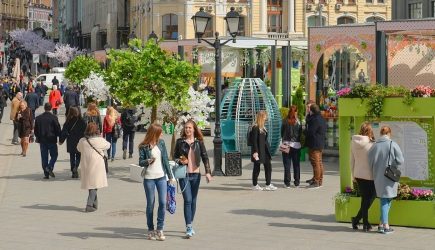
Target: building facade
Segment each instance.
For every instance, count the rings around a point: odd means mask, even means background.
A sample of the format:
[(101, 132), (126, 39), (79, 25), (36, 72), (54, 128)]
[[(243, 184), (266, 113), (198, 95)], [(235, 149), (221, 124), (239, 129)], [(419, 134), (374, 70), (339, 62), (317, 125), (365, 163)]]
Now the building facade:
[(194, 38), (193, 24), (191, 17), (202, 7), (213, 17), (204, 37), (212, 37), (215, 31), (222, 35), (227, 34), (224, 18), (232, 6), (239, 12), (242, 18), (240, 35), (276, 39), (284, 39), (302, 37), (308, 37), (308, 27), (355, 23), (363, 23), (391, 19), (391, 0), (269, 0), (174, 0), (170, 1), (162, 0), (150, 0), (146, 1), (136, 0), (131, 0), (130, 9), (130, 26), (137, 36), (145, 40), (152, 31), (160, 38), (162, 37), (166, 40), (189, 39)]
[(9, 31), (14, 30), (18, 28), (27, 28), (28, 23), (28, 19), (27, 15), (28, 11), (28, 0), (2, 0), (0, 7), (0, 33), (3, 40)]
[(28, 28), (30, 29), (41, 28), (45, 30), (46, 34), (50, 37), (51, 37), (51, 33), (53, 29), (52, 24), (52, 16), (53, 18), (52, 10), (51, 1), (45, 0), (47, 1), (37, 0), (33, 0), (29, 2), (28, 9)]
[(394, 20), (403, 19), (414, 19), (431, 18), (435, 18), (435, 0), (403, 0), (399, 1), (394, 1), (392, 7), (392, 17)]

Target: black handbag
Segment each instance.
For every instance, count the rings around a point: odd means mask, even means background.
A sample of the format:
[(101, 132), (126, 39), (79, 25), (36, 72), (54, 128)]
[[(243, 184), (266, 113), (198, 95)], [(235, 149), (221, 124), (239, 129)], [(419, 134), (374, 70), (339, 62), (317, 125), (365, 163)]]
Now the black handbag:
[(86, 139), (89, 144), (99, 155), (103, 157), (104, 160), (105, 168), (106, 173), (108, 173), (108, 159), (106, 155), (102, 154), (92, 145), (88, 139), (87, 137)]
[(388, 159), (387, 163), (388, 165), (386, 169), (385, 168), (384, 176), (388, 178), (389, 179), (394, 182), (398, 182), (400, 180), (401, 172), (397, 167), (391, 166), (390, 160), (391, 150), (391, 146), (392, 142), (390, 142), (390, 145)]

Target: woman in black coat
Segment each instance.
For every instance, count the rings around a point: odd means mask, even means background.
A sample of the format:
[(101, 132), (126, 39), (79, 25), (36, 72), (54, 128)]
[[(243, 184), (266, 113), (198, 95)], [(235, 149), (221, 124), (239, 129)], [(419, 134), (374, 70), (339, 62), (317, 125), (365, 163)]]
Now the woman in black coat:
[(78, 172), (77, 170), (80, 163), (80, 154), (77, 150), (77, 145), (80, 139), (84, 136), (84, 132), (86, 128), (86, 124), (81, 116), (79, 111), (77, 107), (70, 107), (66, 121), (63, 126), (59, 142), (61, 146), (66, 139), (67, 141), (67, 152), (70, 153), (70, 163), (72, 175), (72, 178), (78, 178)]
[(271, 182), (271, 175), (272, 171), (271, 164), (271, 157), (270, 146), (267, 139), (268, 137), (268, 133), (265, 127), (265, 123), (267, 119), (267, 115), (266, 111), (258, 111), (255, 124), (252, 129), (252, 141), (253, 143), (251, 149), (251, 160), (254, 164), (252, 176), (253, 190), (258, 191), (263, 190), (258, 184), (258, 178), (260, 171), (260, 164), (264, 165), (265, 172), (266, 186), (264, 190), (269, 191), (274, 191), (277, 189)]

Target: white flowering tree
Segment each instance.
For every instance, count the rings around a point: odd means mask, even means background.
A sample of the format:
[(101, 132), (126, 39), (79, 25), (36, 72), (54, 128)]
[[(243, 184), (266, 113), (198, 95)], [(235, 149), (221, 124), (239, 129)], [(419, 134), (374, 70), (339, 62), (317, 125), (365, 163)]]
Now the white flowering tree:
[(12, 40), (18, 43), (24, 47), (24, 49), (32, 53), (33, 54), (40, 54), (44, 55), (48, 52), (53, 52), (55, 49), (55, 44), (51, 41), (47, 39), (45, 39), (38, 35), (34, 32), (30, 30), (18, 29), (12, 31), (8, 34), (11, 36)]
[(98, 102), (102, 101), (106, 101), (110, 96), (110, 91), (103, 78), (103, 76), (97, 73), (91, 72), (91, 74), (87, 78), (83, 80), (82, 84), (84, 88), (83, 92), (86, 97), (91, 97)]
[(73, 59), (76, 54), (78, 53), (78, 49), (72, 47), (67, 44), (57, 44), (56, 43), (54, 52), (47, 52), (47, 55), (49, 58), (53, 58), (59, 61), (60, 62), (64, 65)]

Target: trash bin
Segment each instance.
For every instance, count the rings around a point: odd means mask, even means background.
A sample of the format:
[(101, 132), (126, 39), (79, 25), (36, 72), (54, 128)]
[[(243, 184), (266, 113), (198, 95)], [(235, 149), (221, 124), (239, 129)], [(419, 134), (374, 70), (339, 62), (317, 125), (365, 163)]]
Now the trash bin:
[(225, 175), (228, 176), (241, 176), (242, 174), (242, 165), (241, 152), (237, 151), (231, 151), (225, 153)]

